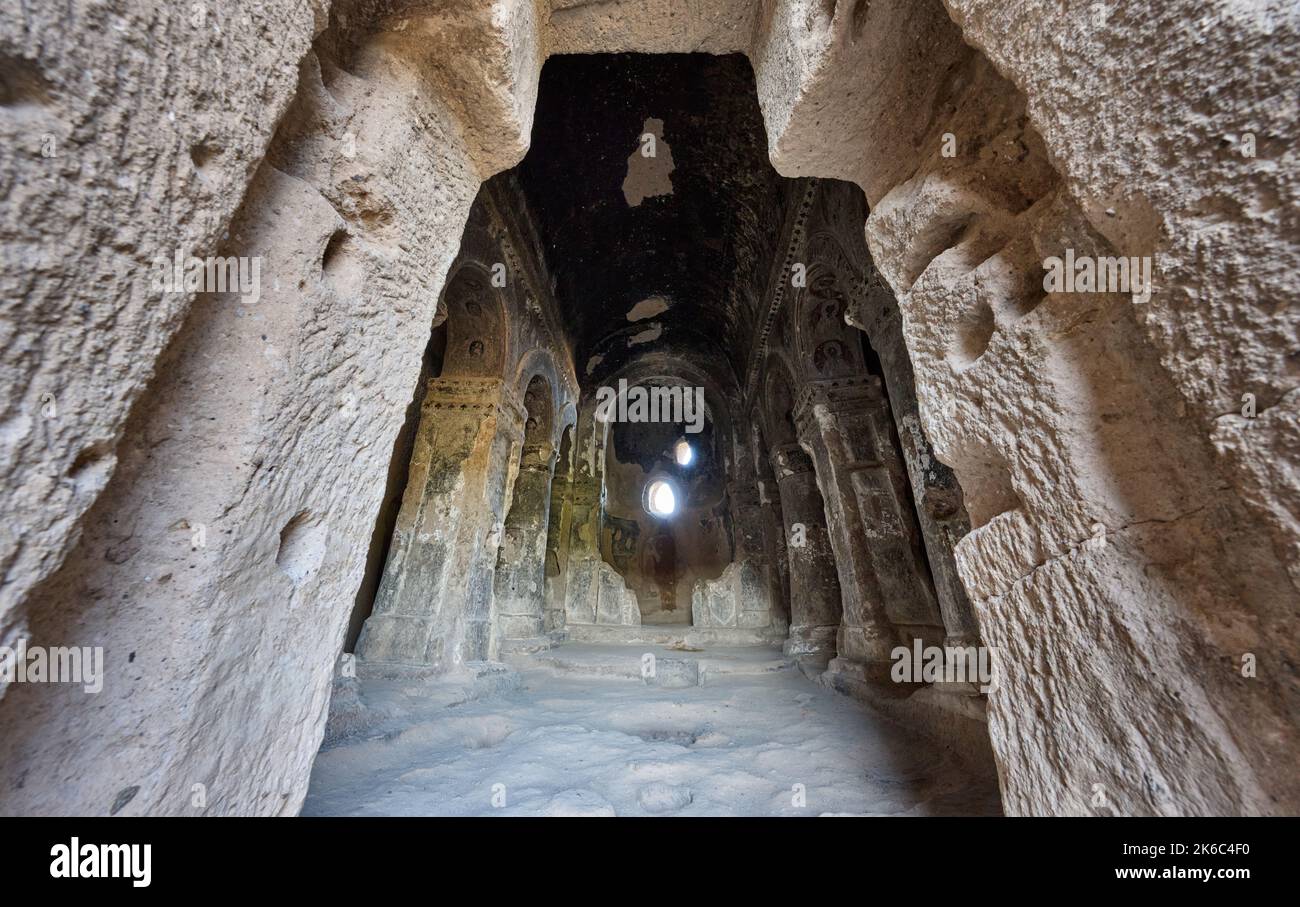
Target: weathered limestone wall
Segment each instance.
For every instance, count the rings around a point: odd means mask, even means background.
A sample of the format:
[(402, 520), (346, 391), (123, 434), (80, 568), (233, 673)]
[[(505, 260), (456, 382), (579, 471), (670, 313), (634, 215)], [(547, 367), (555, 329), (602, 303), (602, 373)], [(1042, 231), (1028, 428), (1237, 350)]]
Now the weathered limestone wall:
[[(1121, 517), (1122, 542), (1134, 545), (1131, 562), (1160, 564), (1153, 581), (1149, 567), (1126, 584), (1146, 592), (1139, 633), (1112, 645), (1125, 654), (1112, 670), (1127, 677), (1153, 663), (1165, 666), (1143, 685), (1181, 696), (1195, 730), (1193, 747), (1158, 740), (1155, 754), (1122, 758), (1124, 773), (1202, 779), (1194, 790), (1149, 783), (1145, 807), (1199, 811), (1294, 812), (1300, 802), (1300, 781), (1283, 766), (1296, 745), (1300, 691), (1291, 657), (1300, 618), (1296, 603), (1300, 497), (1294, 480), (1298, 433), (1295, 350), (1300, 233), (1296, 224), (1297, 97), (1295, 63), (1300, 42), (1300, 14), (1293, 4), (1162, 4), (1139, 10), (1116, 6), (1102, 19), (1084, 2), (1071, 3), (1056, 34), (1032, 34), (1023, 24), (1041, 14), (1039, 2), (1020, 4), (1013, 17), (991, 3), (949, 3), (968, 37), (1020, 88), (1070, 198), (1051, 213), (1069, 224), (1036, 241), (1044, 248), (1062, 244), (1060, 237), (1089, 237), (1074, 244), (1155, 257), (1156, 291), (1149, 304), (1119, 306), (1122, 342), (1107, 359), (1136, 360), (1135, 385), (1145, 390), (1155, 417), (1120, 442), (1147, 448), (1135, 457), (1112, 440), (1100, 451), (1121, 479), (1120, 493), (1140, 501)], [(1110, 389), (1102, 364), (1080, 364), (1081, 352), (1053, 350), (1063, 377), (1072, 369)], [(1145, 726), (1174, 724), (1174, 715), (1162, 709), (1127, 717)], [(1115, 583), (1115, 523), (1106, 517), (1108, 585)], [(1214, 763), (1249, 766), (1237, 780), (1214, 776)], [(1022, 622), (1021, 605), (1007, 601), (1004, 622), (1013, 627)], [(1094, 740), (1114, 764), (1114, 730)], [(1142, 46), (1143, 66), (1135, 71), (1125, 57)], [(1258, 661), (1254, 676), (1242, 676), (1247, 655)], [(1115, 600), (1089, 591), (1092, 601)]]
[[(52, 129), (79, 123), (59, 163), (99, 188), (59, 193), (78, 201), (61, 217), (24, 216), (25, 249), (51, 263), (24, 272), (37, 286), (5, 295), (30, 307), (45, 293), (72, 307), (57, 319), (97, 346), (88, 359), (47, 335), (28, 357), (28, 372), (9, 364), (5, 379), (37, 396), (54, 394), (61, 439), (43, 458), (14, 458), (41, 472), (78, 467), (82, 491), (23, 497), (42, 483), (17, 474), (7, 477), (17, 529), (5, 591), (6, 639), (28, 624), (33, 644), (104, 646), (105, 690), (93, 699), (58, 685), (9, 688), (2, 704), (5, 812), (296, 813), (323, 726), (332, 668), (365, 557), (365, 531), (379, 505), (387, 456), (434, 320), (435, 302), (479, 182), (493, 164), (474, 158), (474, 122), (459, 116), (450, 88), (423, 76), (381, 34), (330, 59), (344, 39), (325, 33), (319, 56), (302, 57), (325, 19), (304, 5), (293, 14), (252, 6), (196, 29), (181, 8), (150, 6), (110, 24), (97, 9), (58, 23), (37, 21), (43, 14), (5, 16), (5, 44), (33, 78)], [(262, 257), (261, 298), (250, 306), (231, 296), (200, 296), (144, 399), (140, 391), (193, 296), (153, 292), (146, 266), (175, 251)], [(121, 249), (122, 275), (85, 291), (96, 300), (79, 301), (64, 262), (101, 260), (71, 253), (78, 246)], [(24, 154), (5, 163), (11, 179), (27, 191), (44, 183), (48, 161)], [(481, 56), (465, 48), (454, 61), (461, 90), (490, 80)], [(297, 98), (233, 225), (230, 219), (296, 87)], [(63, 569), (13, 604), (64, 557), (77, 528), (81, 534)], [(165, 58), (134, 45), (144, 34), (170, 49)], [(527, 47), (526, 32), (500, 45), (506, 58)], [(37, 439), (18, 429), (10, 435), (20, 447)], [(85, 329), (97, 306), (105, 324)], [(173, 175), (145, 188), (145, 174)], [(14, 425), (35, 425), (31, 408)], [(93, 510), (76, 520), (106, 482)], [(40, 325), (25, 313), (13, 324)]]
[[(1300, 225), (1297, 221), (1300, 92), (1296, 85), (1296, 52), (1300, 42), (1300, 7), (1283, 2), (1201, 4), (1187, 0), (1138, 7), (1071, 0), (1065, 9), (1037, 0), (1009, 5), (979, 0), (949, 0), (948, 7), (969, 43), (980, 49), (1025, 94), (1029, 115), (1051, 152), (1054, 165), (1087, 224), (1123, 255), (1156, 254), (1158, 293), (1134, 316), (1202, 435), (1212, 442), (1226, 478), (1255, 519), (1266, 524), (1295, 584), (1300, 582), (1300, 486), (1290, 468), (1300, 454), (1300, 400), (1294, 351), (1300, 308), (1291, 303), (1300, 295)], [(1255, 417), (1242, 417), (1243, 394), (1255, 395)], [(1055, 15), (1059, 22), (1050, 32), (1033, 27), (1040, 17)], [(1139, 47), (1143, 66), (1131, 65)]]
[(834, 177), (861, 185), (871, 203), (913, 171), (918, 142), (932, 129), (934, 116), (952, 89), (957, 65), (968, 52), (939, 3), (928, 0), (873, 0), (866, 2), (811, 0), (768, 0), (760, 27), (748, 52), (755, 69), (772, 162), (783, 176)]
[[(1042, 261), (1068, 247), (1085, 256), (1117, 253), (1084, 214), (1091, 193), (1065, 194), (1014, 89), (974, 57), (947, 119), (936, 121), (916, 175), (877, 200), (867, 228), (873, 256), (897, 293), (917, 377), (923, 421), (938, 454), (960, 478), (975, 530), (958, 546), (959, 569), (978, 610), (986, 642), (999, 648), (1003, 684), (990, 698), (991, 726), (1008, 812), (1270, 812), (1295, 799), (1294, 780), (1278, 770), (1278, 755), (1294, 742), (1294, 684), (1278, 641), (1294, 639), (1295, 592), (1239, 496), (1226, 487), (1202, 429), (1192, 423), (1185, 383), (1138, 324), (1161, 305), (1161, 277), (1153, 304), (1105, 295), (1043, 297)], [(1147, 254), (1161, 241), (1145, 206), (1110, 197), (1096, 215), (1146, 225), (1129, 233), (1122, 254)], [(941, 156), (942, 132), (954, 134), (960, 150), (954, 159)], [(1240, 668), (1247, 652), (1259, 658), (1259, 676), (1243, 677)], [(1051, 703), (1046, 714), (1023, 707), (1031, 701)]]
[[(86, 511), (104, 490), (119, 463), (116, 448), (129, 412), (189, 309), (193, 294), (151, 292), (151, 264), (157, 256), (211, 253), (221, 241), (278, 124), (299, 86), (298, 66), (316, 33), (325, 26), (324, 3), (253, 5), (220, 21), (168, 4), (26, 6), (8, 2), (0, 19), (0, 177), (5, 266), (0, 274), (4, 356), (0, 363), (0, 456), (7, 518), (0, 532), (0, 646), (26, 635), (31, 608), (22, 605), (33, 588), (60, 567), (79, 537)], [(257, 80), (230, 77), (256, 69)]]

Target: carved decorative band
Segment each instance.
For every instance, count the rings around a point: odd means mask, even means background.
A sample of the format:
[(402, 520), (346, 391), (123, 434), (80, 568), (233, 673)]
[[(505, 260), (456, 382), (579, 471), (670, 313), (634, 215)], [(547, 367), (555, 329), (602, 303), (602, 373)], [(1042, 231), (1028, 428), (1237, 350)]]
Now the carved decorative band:
[(526, 410), (514, 390), (500, 378), (456, 377), (435, 379), (429, 383), (422, 409), (436, 413), (454, 413), (477, 414), (484, 416), (496, 413), (510, 424), (522, 426), (526, 418)]
[(810, 415), (812, 407), (822, 405), (834, 412), (855, 411), (883, 411), (887, 404), (878, 376), (870, 376), (832, 379), (809, 382), (798, 391), (795, 407), (796, 422), (805, 422)]

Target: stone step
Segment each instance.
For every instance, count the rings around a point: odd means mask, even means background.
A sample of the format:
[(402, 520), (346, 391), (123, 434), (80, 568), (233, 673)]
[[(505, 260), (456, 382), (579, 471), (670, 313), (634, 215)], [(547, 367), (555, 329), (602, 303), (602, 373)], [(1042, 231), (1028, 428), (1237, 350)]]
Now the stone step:
[(719, 629), (695, 628), (684, 624), (640, 625), (635, 626), (615, 625), (569, 624), (566, 629), (569, 640), (580, 643), (653, 645), (698, 648), (727, 647), (770, 647), (781, 642), (766, 630), (725, 628)]
[(620, 677), (643, 680), (649, 685), (667, 687), (703, 686), (707, 679), (731, 675), (758, 675), (792, 668), (795, 662), (772, 647), (703, 648), (650, 645), (605, 645), (582, 643), (567, 643), (556, 648), (536, 653), (512, 655), (508, 661), (517, 667), (542, 666), (558, 672), (584, 676)]

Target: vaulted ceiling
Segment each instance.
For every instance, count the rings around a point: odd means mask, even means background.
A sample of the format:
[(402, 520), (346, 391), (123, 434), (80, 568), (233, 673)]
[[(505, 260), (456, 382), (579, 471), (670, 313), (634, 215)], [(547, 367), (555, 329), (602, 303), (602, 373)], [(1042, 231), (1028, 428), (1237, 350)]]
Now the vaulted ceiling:
[[(798, 181), (781, 178), (771, 166), (750, 63), (743, 56), (605, 54), (551, 57), (543, 69), (530, 151), (517, 174), (539, 230), (561, 310), (571, 332), (579, 378), (590, 387), (646, 352), (672, 353), (743, 377), (758, 307), (773, 266), (785, 206)], [(653, 157), (643, 153), (646, 133), (653, 135)]]

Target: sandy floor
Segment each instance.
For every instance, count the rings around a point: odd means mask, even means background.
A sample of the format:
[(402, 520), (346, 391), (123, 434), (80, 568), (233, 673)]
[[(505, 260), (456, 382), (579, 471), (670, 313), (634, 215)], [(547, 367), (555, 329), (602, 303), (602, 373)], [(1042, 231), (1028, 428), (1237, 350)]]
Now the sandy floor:
[[(999, 814), (996, 781), (972, 776), (964, 767), (849, 699), (817, 686), (768, 649), (741, 649), (691, 653), (662, 649), (571, 644), (513, 663), (523, 682), (521, 688), (466, 701), (464, 687), (433, 680), (364, 679), (358, 685), (360, 704), (352, 699), (352, 734), (327, 745), (316, 760), (303, 815), (800, 815), (839, 814), (904, 815)], [(642, 657), (649, 650), (659, 659), (654, 686), (641, 680)], [(663, 686), (682, 682), (682, 668), (704, 678), (699, 686)]]

